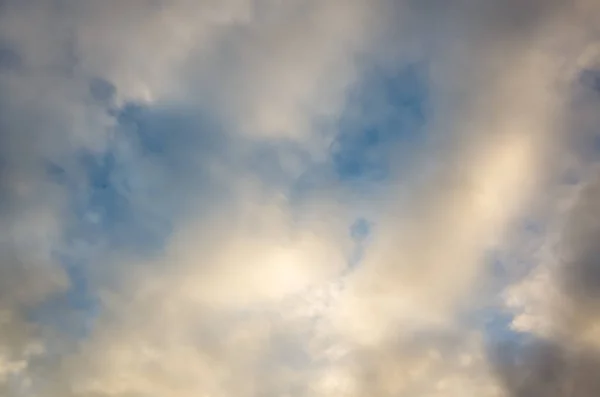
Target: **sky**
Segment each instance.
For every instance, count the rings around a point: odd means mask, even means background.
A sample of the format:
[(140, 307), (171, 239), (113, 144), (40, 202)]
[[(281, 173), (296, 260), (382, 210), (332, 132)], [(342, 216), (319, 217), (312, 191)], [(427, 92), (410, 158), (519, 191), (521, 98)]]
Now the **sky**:
[(584, 397), (600, 395), (600, 70), (600, 2), (593, 0), (29, 0), (0, 0), (0, 396), (19, 397)]

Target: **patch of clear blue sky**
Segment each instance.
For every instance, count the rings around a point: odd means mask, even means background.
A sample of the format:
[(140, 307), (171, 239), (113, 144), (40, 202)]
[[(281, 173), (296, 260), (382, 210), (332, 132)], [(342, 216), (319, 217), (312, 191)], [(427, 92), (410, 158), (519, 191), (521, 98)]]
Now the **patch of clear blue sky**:
[(350, 201), (375, 194), (389, 184), (393, 172), (399, 172), (393, 167), (402, 166), (410, 170), (411, 160), (419, 153), (421, 146), (426, 141), (425, 126), (432, 114), (427, 68), (427, 64), (423, 62), (398, 67), (394, 69), (385, 69), (373, 68), (367, 71), (359, 84), (351, 90), (345, 107), (335, 125), (337, 132), (329, 149), (329, 156), (325, 162), (313, 165), (293, 184), (290, 195), (293, 200), (301, 201), (313, 191), (333, 185), (337, 186), (350, 193), (346, 198)]
[(392, 157), (407, 156), (418, 149), (418, 145), (424, 141), (423, 128), (431, 114), (426, 64), (415, 64), (406, 66), (392, 72), (374, 71), (351, 95), (347, 108), (339, 122), (339, 133), (331, 148), (331, 162), (337, 176), (341, 181), (353, 182), (357, 180), (376, 182), (386, 181), (390, 174), (390, 169)]

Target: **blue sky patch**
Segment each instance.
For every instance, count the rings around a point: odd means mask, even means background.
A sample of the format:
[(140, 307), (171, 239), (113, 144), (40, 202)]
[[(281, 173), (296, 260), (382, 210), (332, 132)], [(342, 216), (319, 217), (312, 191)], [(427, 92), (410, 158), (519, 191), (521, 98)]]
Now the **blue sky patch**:
[(428, 96), (427, 78), (424, 66), (414, 64), (392, 74), (377, 72), (368, 75), (364, 82), (353, 94), (339, 124), (340, 131), (331, 148), (332, 165), (341, 181), (354, 181), (359, 180), (377, 182), (386, 179), (390, 172), (392, 156), (402, 156), (416, 150), (423, 137), (422, 128), (428, 119), (430, 111)]

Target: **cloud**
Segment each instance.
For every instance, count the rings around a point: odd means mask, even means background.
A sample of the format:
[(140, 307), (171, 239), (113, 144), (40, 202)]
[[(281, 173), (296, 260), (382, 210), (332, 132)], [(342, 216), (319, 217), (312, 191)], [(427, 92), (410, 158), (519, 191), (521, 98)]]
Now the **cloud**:
[[(459, 307), (465, 305), (482, 277), (486, 255), (493, 248), (501, 245), (517, 219), (524, 213), (543, 178), (548, 154), (558, 133), (553, 125), (560, 120), (560, 97), (552, 84), (561, 77), (550, 55), (520, 50), (516, 44), (506, 55), (510, 68), (498, 70), (486, 60), (476, 64), (480, 74), (489, 73), (491, 77), (487, 82), (480, 82), (478, 90), (462, 98), (443, 97), (447, 86), (436, 84), (442, 76), (453, 81), (466, 77), (462, 70), (444, 69), (436, 76), (437, 65), (432, 66), (432, 91), (435, 113), (427, 126), (429, 135), (425, 155), (431, 160), (417, 169), (420, 174), (411, 181), (397, 186), (396, 194), (382, 210), (374, 242), (365, 255), (364, 264), (353, 277), (348, 309), (352, 324), (341, 326), (348, 333), (356, 326), (357, 337), (376, 343), (398, 332), (400, 326), (414, 333), (421, 327), (443, 326), (448, 321), (452, 322)], [(440, 98), (454, 101), (452, 110), (439, 102)], [(511, 94), (517, 91), (521, 93), (517, 98)], [(450, 38), (448, 46), (456, 44)], [(440, 62), (446, 64), (444, 57)]]
[[(591, 131), (596, 122), (592, 115), (582, 121), (571, 107), (574, 94), (582, 103), (596, 94), (592, 66), (582, 80), (590, 88), (575, 95), (569, 85), (583, 64), (593, 65), (594, 52), (587, 23), (599, 12), (591, 2), (495, 1), (475, 5), (471, 2), (257, 1), (130, 1), (3, 2), (0, 6), (0, 86), (0, 130), (0, 220), (9, 225), (0, 232), (0, 391), (10, 396), (122, 397), (267, 395), (322, 396), (450, 395), (515, 396), (561, 390), (596, 367), (595, 357), (573, 352), (562, 342), (526, 346), (522, 361), (487, 354), (484, 331), (465, 320), (499, 297), (487, 290), (489, 252), (505, 249), (520, 220), (532, 211), (557, 169), (580, 152), (565, 150), (565, 125)], [(593, 215), (596, 188), (581, 194), (563, 238), (569, 271), (557, 275), (568, 319), (540, 293), (528, 294), (530, 278), (515, 287), (513, 306), (543, 305), (543, 320), (582, 340), (594, 339), (595, 304)], [(385, 178), (374, 178), (368, 195), (353, 189), (372, 166), (386, 168)], [(354, 221), (364, 218), (369, 237), (356, 241)], [(513, 324), (533, 333), (532, 317), (517, 317)], [(366, 128), (382, 139), (375, 145)], [(301, 185), (317, 172), (316, 182)], [(550, 375), (567, 381), (547, 382)], [(577, 111), (593, 114), (580, 104)]]
[(548, 193), (542, 201), (544, 220), (548, 226), (536, 239), (528, 259), (533, 268), (528, 276), (506, 289), (505, 302), (515, 315), (511, 328), (534, 338), (530, 346), (518, 347), (520, 364), (509, 364), (519, 369), (507, 374), (505, 367), (500, 371), (512, 395), (588, 395), (597, 393), (597, 385), (591, 374), (597, 372), (597, 303), (595, 279), (596, 265), (594, 260), (597, 235), (595, 217), (597, 202), (598, 178), (597, 155), (595, 146), (597, 118), (591, 110), (598, 105), (593, 75), (598, 61), (595, 52), (596, 41), (590, 28), (584, 23), (593, 21), (598, 15), (597, 7), (586, 1), (577, 4), (581, 23), (570, 31), (570, 44), (578, 53), (575, 62), (563, 68), (569, 76), (566, 88), (565, 114), (562, 123), (558, 149), (553, 152), (554, 181), (545, 189)]
[[(270, 147), (262, 135), (274, 140), (296, 134), (311, 134), (320, 109), (326, 117), (335, 117), (345, 87), (352, 83), (353, 53), (358, 51), (363, 34), (354, 31), (367, 9), (360, 2), (342, 8), (333, 4), (266, 4), (267, 8), (251, 2), (198, 2), (178, 1), (162, 4), (140, 1), (102, 5), (92, 2), (34, 2), (27, 4), (11, 1), (2, 3), (2, 93), (2, 137), (2, 214), (8, 226), (3, 230), (2, 297), (3, 316), (2, 337), (2, 387), (17, 395), (41, 388), (61, 390), (76, 382), (68, 373), (63, 380), (43, 363), (50, 357), (61, 358), (77, 346), (67, 322), (46, 320), (53, 317), (66, 320), (77, 303), (63, 300), (64, 293), (80, 300), (79, 291), (97, 302), (102, 289), (118, 288), (119, 293), (139, 287), (125, 284), (135, 269), (149, 267), (142, 275), (149, 284), (156, 277), (151, 270), (168, 274), (157, 298), (159, 302), (176, 284), (192, 278), (179, 300), (191, 306), (205, 302), (226, 307), (281, 298), (345, 266), (337, 250), (307, 231), (298, 235), (289, 228), (302, 219), (290, 220), (289, 210), (253, 205), (242, 210), (225, 200), (220, 201), (219, 241), (215, 242), (210, 230), (194, 231), (203, 221), (184, 222), (184, 241), (199, 236), (210, 253), (196, 252), (194, 240), (167, 252), (182, 263), (169, 275), (169, 260), (144, 260), (122, 249), (144, 241), (136, 250), (149, 250), (145, 235), (158, 235), (153, 252), (159, 252), (172, 222), (211, 213), (212, 201), (202, 199), (225, 187), (231, 197), (256, 201), (252, 194), (267, 196), (273, 192), (251, 180), (257, 177), (242, 170), (258, 146)], [(209, 147), (200, 137), (240, 136), (236, 145), (228, 149)], [(256, 277), (232, 279), (242, 264), (258, 266)], [(200, 110), (218, 120), (225, 132), (189, 114)], [(272, 157), (270, 168), (286, 168), (278, 154)], [(221, 56), (239, 57), (243, 62), (222, 64)], [(198, 260), (212, 265), (205, 272), (195, 267)], [(258, 138), (254, 146), (243, 136), (247, 133)], [(206, 288), (205, 294), (196, 297), (196, 287)], [(127, 326), (108, 321), (106, 328)], [(203, 209), (189, 207), (189, 197)], [(131, 103), (142, 102), (137, 115)], [(97, 359), (81, 355), (83, 364)], [(101, 329), (89, 338), (103, 338)], [(305, 269), (304, 262), (314, 262), (312, 269)], [(110, 317), (110, 307), (100, 307)], [(38, 341), (48, 352), (36, 348)], [(295, 152), (307, 150), (302, 144)]]
[(595, 348), (597, 344), (595, 333), (596, 316), (596, 298), (594, 249), (596, 236), (596, 227), (593, 215), (597, 200), (597, 168), (593, 167), (590, 178), (573, 188), (565, 209), (558, 213), (553, 232), (546, 240), (538, 260), (538, 265), (528, 277), (507, 291), (507, 304), (515, 309), (518, 314), (513, 324), (516, 329), (532, 332), (543, 337), (569, 344), (584, 345)]
[(502, 345), (497, 351), (495, 361), (500, 378), (510, 396), (583, 396), (592, 395), (598, 392), (600, 386), (595, 375), (597, 373), (599, 364), (596, 352), (583, 349), (572, 349), (544, 340), (535, 339), (523, 345)]
[[(344, 253), (336, 251), (332, 222), (312, 221), (305, 227), (295, 226), (286, 219), (285, 206), (257, 204), (251, 197), (244, 197), (239, 209), (229, 208), (227, 213), (219, 213), (175, 237), (160, 262), (131, 268), (122, 275), (121, 288), (105, 292), (102, 302), (103, 310), (89, 338), (81, 344), (79, 352), (66, 359), (65, 380), (75, 395), (157, 395), (168, 392), (184, 396), (205, 393), (243, 394), (276, 393), (279, 389), (305, 384), (304, 361), (311, 358), (308, 351), (311, 325), (310, 314), (293, 314), (299, 310), (319, 310), (308, 303), (298, 309), (293, 309), (302, 303), (285, 303), (290, 300), (300, 300), (304, 291), (324, 283), (345, 266)], [(273, 373), (279, 374), (269, 382), (259, 380)]]

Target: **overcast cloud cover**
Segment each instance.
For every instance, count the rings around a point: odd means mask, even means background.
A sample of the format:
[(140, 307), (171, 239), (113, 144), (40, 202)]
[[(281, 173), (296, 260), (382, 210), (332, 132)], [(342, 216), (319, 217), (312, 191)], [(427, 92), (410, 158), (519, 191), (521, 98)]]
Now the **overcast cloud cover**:
[(600, 395), (600, 113), (600, 3), (595, 0), (421, 0), (0, 0), (0, 395), (10, 397), (378, 397), (393, 396), (586, 397)]

